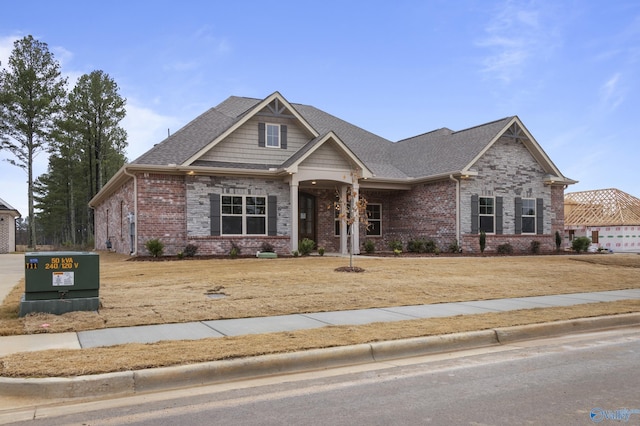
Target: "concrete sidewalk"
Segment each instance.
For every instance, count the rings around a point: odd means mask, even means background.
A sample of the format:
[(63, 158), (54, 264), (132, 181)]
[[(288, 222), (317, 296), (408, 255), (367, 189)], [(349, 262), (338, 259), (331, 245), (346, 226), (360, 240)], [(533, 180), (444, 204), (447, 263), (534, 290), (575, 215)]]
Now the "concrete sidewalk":
[[(78, 332), (8, 336), (0, 336), (0, 356), (21, 352), (55, 349), (77, 349), (133, 343), (152, 343), (165, 340), (195, 340), (209, 338), (288, 331), (317, 328), (332, 325), (359, 325), (377, 322), (387, 322), (493, 312), (500, 312), (524, 309), (565, 306), (631, 299), (640, 299), (640, 289), (610, 291), (501, 299), (380, 308), (298, 314), (264, 317), (204, 321), (184, 323), (112, 328)], [(9, 292), (24, 275), (24, 254), (1, 254), (0, 259), (0, 271), (2, 271), (2, 283), (0, 287), (0, 301), (4, 299)]]
[(166, 340), (189, 340), (288, 331), (317, 328), (332, 325), (358, 325), (379, 322), (386, 322), (493, 312), (500, 312), (523, 309), (564, 306), (632, 299), (640, 299), (640, 289), (611, 291), (486, 300), (356, 310), (299, 314), (265, 317), (204, 321), (184, 323), (111, 328), (71, 333), (40, 334), (0, 337), (0, 356), (18, 352), (52, 349), (76, 349), (134, 343), (151, 343)]
[[(224, 382), (228, 381), (367, 363), (377, 363), (395, 359), (499, 345), (508, 345), (518, 341), (611, 328), (639, 326), (640, 314), (626, 314), (493, 329), (473, 332), (371, 343), (290, 353), (259, 356), (246, 359), (224, 360), (198, 364), (66, 378), (0, 378), (0, 424), (4, 417), (14, 422), (15, 407), (34, 405), (72, 398), (88, 399), (102, 397), (125, 396), (154, 391)], [(165, 340), (189, 340), (316, 328), (332, 325), (352, 325), (514, 310), (521, 309), (564, 306), (640, 298), (640, 289), (636, 289), (447, 303), (287, 315), (256, 318), (233, 319), (104, 329), (72, 333), (56, 333), (0, 337), (0, 357), (12, 353), (55, 349), (76, 349), (132, 343), (150, 343)], [(4, 298), (23, 276), (23, 255), (0, 255), (0, 301)], [(26, 411), (27, 418), (31, 420), (33, 413)]]

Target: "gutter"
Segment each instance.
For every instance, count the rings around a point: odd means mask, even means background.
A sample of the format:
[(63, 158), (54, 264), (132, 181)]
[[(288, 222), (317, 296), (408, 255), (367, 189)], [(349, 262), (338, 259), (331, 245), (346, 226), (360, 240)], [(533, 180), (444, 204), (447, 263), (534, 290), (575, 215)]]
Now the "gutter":
[[(137, 176), (128, 172), (126, 166), (122, 170), (125, 175), (133, 178), (134, 196), (134, 206), (133, 219), (132, 221), (134, 225), (134, 232), (132, 245), (130, 253), (132, 255), (137, 255), (137, 241), (138, 231), (137, 222), (138, 214), (137, 216), (138, 205), (137, 200), (138, 202), (137, 181)], [(130, 225), (131, 223), (131, 217), (130, 219)]]

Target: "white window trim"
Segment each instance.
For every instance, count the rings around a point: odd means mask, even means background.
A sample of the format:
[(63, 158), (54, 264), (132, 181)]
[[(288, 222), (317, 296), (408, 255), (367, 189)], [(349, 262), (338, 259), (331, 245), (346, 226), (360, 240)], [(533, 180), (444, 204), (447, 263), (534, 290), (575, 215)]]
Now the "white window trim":
[[(493, 217), (493, 231), (485, 233), (491, 235), (495, 234), (496, 230), (496, 200), (494, 196), (480, 196), (478, 199), (478, 232), (482, 231), (481, 222), (481, 217)], [(482, 208), (481, 199), (492, 199), (493, 201), (492, 205), (493, 213), (491, 214), (485, 214), (481, 213), (481, 206)]]
[(372, 206), (374, 205), (379, 206), (380, 218), (378, 219), (373, 219), (367, 218), (367, 222), (371, 223), (372, 221), (379, 222), (379, 224), (380, 234), (369, 234), (367, 229), (365, 232), (366, 237), (377, 238), (379, 238), (383, 236), (383, 231), (382, 224), (383, 226), (382, 213), (382, 203), (368, 203), (367, 206)]
[[(280, 148), (281, 146), (281, 141), (282, 137), (281, 132), (281, 126), (280, 124), (272, 123), (265, 123), (265, 147), (268, 148)], [(277, 145), (270, 145), (269, 142), (269, 128), (272, 127), (277, 127), (278, 142)]]
[[(536, 198), (522, 198), (522, 210), (520, 219), (521, 223), (522, 234), (527, 235), (535, 235), (537, 230), (537, 223)], [(533, 232), (524, 232), (524, 224), (523, 219), (526, 217), (533, 218)], [(524, 212), (525, 205), (525, 201), (533, 201), (533, 215), (525, 215)]]
[[(238, 195), (236, 194), (232, 195), (222, 194), (220, 201), (220, 236), (264, 236), (268, 235), (268, 200), (266, 196), (258, 195)], [(242, 214), (227, 214), (222, 211), (224, 203), (223, 204), (224, 197), (242, 197)], [(223, 233), (224, 228), (223, 223), (223, 219), (226, 217), (242, 217), (242, 223), (241, 221), (242, 230), (242, 234), (227, 234)], [(261, 234), (247, 234), (247, 218), (257, 217), (264, 218), (265, 224), (265, 232)], [(263, 198), (265, 202), (265, 211), (264, 215), (260, 214), (247, 214), (247, 204), (246, 202), (247, 198)]]

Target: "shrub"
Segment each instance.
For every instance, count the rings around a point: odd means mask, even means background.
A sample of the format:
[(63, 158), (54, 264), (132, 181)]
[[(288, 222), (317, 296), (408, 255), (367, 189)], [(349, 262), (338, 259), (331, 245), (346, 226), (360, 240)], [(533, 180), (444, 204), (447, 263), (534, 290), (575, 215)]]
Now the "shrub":
[(530, 250), (532, 254), (539, 254), (540, 250), (540, 245), (541, 245), (539, 241), (533, 240), (530, 245)]
[(587, 251), (591, 243), (591, 240), (587, 237), (576, 237), (572, 242), (572, 249), (578, 253)]
[(296, 250), (295, 249), (292, 253), (293, 257), (299, 257), (299, 252)]
[(513, 248), (508, 242), (497, 246), (497, 253), (502, 254), (512, 254), (513, 252)]
[(373, 241), (371, 240), (367, 240), (363, 243), (363, 247), (366, 253), (371, 254), (375, 252), (375, 245)]
[(274, 248), (273, 245), (267, 242), (263, 242), (261, 246), (261, 252), (274, 252)]
[(162, 256), (162, 255), (164, 251), (164, 244), (158, 239), (151, 239), (151, 240), (146, 241), (145, 246), (147, 250), (153, 257), (157, 257)]
[(319, 247), (318, 249), (318, 253), (320, 256), (324, 256), (325, 252), (325, 248), (323, 247)]
[(241, 251), (240, 247), (238, 246), (233, 242), (231, 244), (231, 248), (229, 252), (230, 257), (233, 258), (237, 258)]
[(481, 254), (482, 252), (483, 254), (486, 247), (486, 235), (485, 231), (482, 230), (480, 233), (479, 238), (479, 242)]
[(188, 244), (185, 248), (183, 252), (185, 257), (194, 257), (199, 247), (193, 244)]
[(454, 253), (461, 253), (462, 251), (461, 247), (459, 245), (457, 240), (454, 240), (449, 246), (448, 248), (449, 252)]
[(560, 251), (560, 250), (562, 243), (562, 238), (558, 230), (555, 233), (555, 241), (556, 251)]
[(407, 244), (407, 250), (408, 252), (417, 253), (424, 253), (425, 251), (425, 240), (423, 239), (417, 238), (419, 239), (414, 239), (410, 240)]
[(315, 247), (315, 242), (312, 240), (308, 238), (304, 238), (303, 240), (299, 242), (299, 249), (300, 255), (305, 256), (309, 255), (313, 250)]
[(402, 252), (403, 245), (401, 240), (393, 240), (389, 242), (389, 248), (393, 251), (400, 250), (398, 251)]

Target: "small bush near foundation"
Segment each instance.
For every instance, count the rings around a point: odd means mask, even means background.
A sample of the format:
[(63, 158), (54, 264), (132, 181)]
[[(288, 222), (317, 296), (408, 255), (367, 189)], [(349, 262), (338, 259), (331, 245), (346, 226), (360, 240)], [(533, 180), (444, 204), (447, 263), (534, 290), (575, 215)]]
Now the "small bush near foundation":
[(555, 233), (555, 241), (556, 251), (560, 251), (561, 246), (562, 242), (562, 238), (558, 230)]
[(415, 253), (436, 253), (437, 247), (435, 241), (429, 239), (429, 240), (422, 238), (417, 238), (419, 239), (410, 240), (407, 245), (407, 251)]
[(229, 256), (232, 258), (237, 258), (239, 254), (240, 256), (241, 251), (240, 247), (236, 245), (236, 244), (232, 242), (231, 244), (231, 248), (229, 252)]
[(375, 252), (375, 245), (373, 241), (371, 240), (367, 240), (363, 243), (363, 247), (366, 253), (371, 254)]
[(481, 253), (484, 253), (486, 246), (486, 233), (483, 231), (481, 231), (479, 237), (479, 244)]
[(448, 248), (449, 252), (454, 253), (461, 253), (462, 251), (462, 249), (458, 243), (457, 239), (456, 241), (455, 239), (449, 246)]
[(389, 242), (389, 248), (393, 251), (395, 252), (397, 250), (401, 252), (402, 252), (403, 246), (403, 244), (401, 240), (393, 240)]
[(299, 242), (299, 247), (298, 247), (300, 254), (300, 255), (305, 256), (309, 255), (313, 250), (315, 247), (315, 242), (312, 240), (308, 238), (304, 238), (303, 240)]
[(530, 246), (530, 250), (532, 254), (539, 254), (540, 250), (540, 242), (535, 240), (532, 240)]
[(587, 251), (591, 243), (591, 240), (587, 237), (576, 237), (572, 242), (572, 249), (578, 253)]
[(512, 254), (513, 252), (513, 248), (509, 243), (505, 243), (505, 244), (498, 245), (497, 249), (497, 253), (500, 254)]
[(185, 257), (194, 257), (199, 247), (193, 244), (188, 244), (185, 248), (183, 252)]
[(325, 248), (323, 247), (319, 247), (318, 249), (318, 253), (320, 256), (324, 256), (325, 252)]
[(145, 247), (150, 254), (154, 257), (158, 257), (163, 255), (164, 249), (164, 244), (158, 239), (150, 239), (152, 240), (148, 240), (145, 244)]

